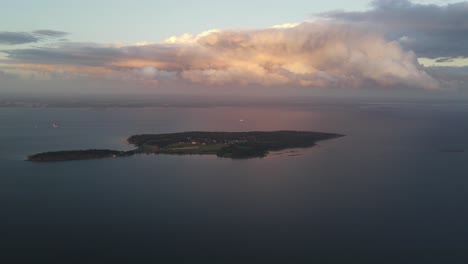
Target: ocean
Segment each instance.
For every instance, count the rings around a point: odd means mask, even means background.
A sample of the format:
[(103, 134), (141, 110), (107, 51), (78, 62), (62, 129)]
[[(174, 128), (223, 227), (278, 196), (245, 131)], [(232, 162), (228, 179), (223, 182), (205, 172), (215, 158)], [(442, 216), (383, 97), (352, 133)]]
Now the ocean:
[[(300, 103), (288, 105), (179, 107), (126, 107), (0, 108), (0, 263), (367, 263), (468, 263), (468, 103), (431, 102), (359, 102), (344, 103)], [(314, 148), (275, 152), (265, 158), (235, 160), (206, 156), (142, 155), (122, 158), (54, 163), (35, 163), (23, 161), (28, 155), (44, 151), (99, 148), (126, 150), (133, 148), (126, 143), (126, 138), (134, 134), (191, 131), (268, 131), (273, 130), (304, 130), (346, 134), (343, 138), (320, 142)]]

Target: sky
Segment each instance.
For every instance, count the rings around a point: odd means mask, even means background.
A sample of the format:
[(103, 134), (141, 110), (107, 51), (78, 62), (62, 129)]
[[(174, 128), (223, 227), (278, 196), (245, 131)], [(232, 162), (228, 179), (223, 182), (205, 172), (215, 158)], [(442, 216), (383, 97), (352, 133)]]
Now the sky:
[(2, 11), (0, 18), (0, 92), (17, 93), (126, 92), (131, 93), (135, 91), (155, 92), (163, 90), (183, 92), (189, 89), (204, 89), (242, 91), (256, 89), (288, 91), (287, 89), (320, 90), (334, 89), (339, 90), (416, 90), (430, 93), (436, 91), (465, 92), (468, 81), (468, 1), (411, 1), (407, 0), (311, 1), (300, 0), (282, 1), (253, 0), (247, 1), (152, 1), (148, 0), (132, 1), (117, 0), (111, 1), (60, 1), (56, 0), (28, 1), (23, 0), (11, 1), (0, 0)]
[(137, 1), (119, 0), (107, 0), (97, 1), (93, 0), (67, 1), (54, 0), (34, 1), (29, 0), (9, 1), (2, 0), (2, 25), (9, 25), (1, 30), (13, 31), (30, 31), (44, 28), (64, 31), (73, 33), (68, 37), (73, 41), (87, 41), (111, 43), (116, 42), (122, 42), (133, 43), (147, 41), (160, 41), (170, 36), (186, 33), (194, 34), (215, 28), (231, 29), (236, 28), (261, 28), (273, 25), (306, 20), (312, 13), (329, 11), (335, 9), (362, 9), (368, 4), (367, 0), (347, 1), (317, 1), (293, 0), (286, 3), (279, 1), (258, 0), (224, 1), (208, 0), (192, 1), (188, 0), (170, 1), (141, 0)]

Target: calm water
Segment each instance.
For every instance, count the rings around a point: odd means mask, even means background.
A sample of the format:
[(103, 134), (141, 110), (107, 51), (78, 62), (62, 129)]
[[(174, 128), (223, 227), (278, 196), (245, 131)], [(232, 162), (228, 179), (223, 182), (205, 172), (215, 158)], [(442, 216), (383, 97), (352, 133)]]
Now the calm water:
[[(468, 104), (455, 105), (439, 103), (406, 104), (315, 104), (285, 107), (150, 108), (128, 109), (50, 109), (0, 108), (0, 263), (303, 263), (468, 263)], [(320, 143), (317, 147), (299, 151), (298, 157), (283, 152), (263, 159), (231, 160), (207, 156), (137, 156), (129, 158), (42, 164), (22, 161), (29, 154), (50, 150), (97, 148), (129, 149), (124, 140), (132, 134), (204, 130), (247, 131), (281, 129), (332, 132), (347, 134), (344, 138)], [(60, 128), (51, 128), (52, 121), (60, 124)]]

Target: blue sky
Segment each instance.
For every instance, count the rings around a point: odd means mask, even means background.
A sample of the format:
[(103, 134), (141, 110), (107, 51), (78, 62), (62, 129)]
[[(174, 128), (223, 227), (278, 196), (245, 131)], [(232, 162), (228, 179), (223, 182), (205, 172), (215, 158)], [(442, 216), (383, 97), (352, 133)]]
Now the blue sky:
[(73, 41), (118, 42), (124, 42), (131, 43), (145, 41), (159, 41), (173, 35), (179, 35), (183, 33), (196, 33), (215, 28), (261, 28), (289, 22), (298, 22), (307, 19), (313, 14), (336, 9), (353, 10), (365, 9), (368, 5), (368, 0), (340, 1), (335, 0), (323, 1), (291, 0), (287, 1), (253, 0), (228, 1), (202, 0), (195, 1), (191, 0), (165, 1), (143, 0), (138, 1), (118, 0), (86, 0), (74, 1), (52, 0), (33, 1), (29, 0), (1, 0), (2, 14), (0, 18), (0, 31), (30, 31), (38, 29), (51, 29), (70, 32), (69, 39)]

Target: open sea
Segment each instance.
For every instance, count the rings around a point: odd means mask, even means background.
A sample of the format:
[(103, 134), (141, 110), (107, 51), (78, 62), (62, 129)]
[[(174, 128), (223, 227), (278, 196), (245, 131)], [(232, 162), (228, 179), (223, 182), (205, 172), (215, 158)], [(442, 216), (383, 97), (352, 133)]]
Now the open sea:
[[(455, 264), (468, 263), (468, 103), (432, 102), (337, 103), (306, 103), (276, 106), (96, 108), (0, 108), (0, 263), (56, 263), (67, 264), (130, 263), (439, 263)], [(187, 131), (258, 131), (263, 130), (304, 130), (346, 134), (343, 138), (321, 142), (314, 148), (277, 152), (262, 159), (233, 160), (207, 156), (142, 155), (125, 158), (41, 164), (23, 161), (28, 155), (43, 151), (101, 148), (127, 150), (133, 148), (125, 142), (130, 135), (146, 133), (165, 133)]]

